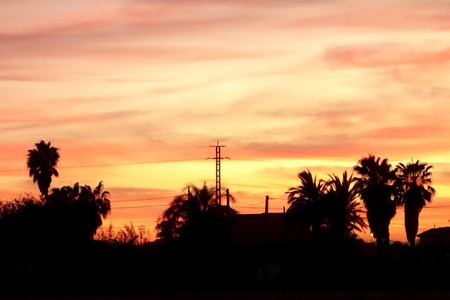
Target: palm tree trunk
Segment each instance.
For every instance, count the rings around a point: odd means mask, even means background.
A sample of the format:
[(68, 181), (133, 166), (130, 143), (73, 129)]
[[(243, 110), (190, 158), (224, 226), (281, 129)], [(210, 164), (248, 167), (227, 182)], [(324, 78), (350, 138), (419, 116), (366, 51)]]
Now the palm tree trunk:
[(405, 218), (405, 229), (407, 237), (407, 239), (409, 243), (412, 248), (415, 246), (415, 241), (418, 230), (420, 209), (411, 205), (405, 204), (405, 210), (404, 208)]

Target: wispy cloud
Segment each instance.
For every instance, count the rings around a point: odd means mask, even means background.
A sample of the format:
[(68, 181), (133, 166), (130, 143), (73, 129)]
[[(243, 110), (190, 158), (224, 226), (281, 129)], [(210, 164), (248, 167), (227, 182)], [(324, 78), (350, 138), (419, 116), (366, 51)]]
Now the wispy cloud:
[(415, 1), (393, 2), (380, 1), (376, 2), (363, 2), (355, 3), (351, 1), (339, 1), (339, 3), (333, 3), (329, 1), (328, 10), (324, 9), (314, 16), (306, 15), (300, 15), (296, 21), (291, 23), (291, 26), (300, 27), (321, 27), (346, 28), (352, 31), (357, 30), (368, 30), (387, 29), (391, 32), (400, 32), (406, 30), (446, 30), (450, 27), (450, 23), (447, 12), (448, 4), (444, 1), (427, 2), (426, 4)]
[(392, 44), (385, 45), (344, 46), (330, 49), (325, 52), (325, 58), (333, 67), (362, 68), (383, 68), (387, 67), (412, 65), (416, 66), (431, 65), (438, 65), (447, 63), (450, 59), (450, 48), (439, 50), (431, 51), (427, 49), (413, 49), (416, 47), (408, 47), (404, 45)]

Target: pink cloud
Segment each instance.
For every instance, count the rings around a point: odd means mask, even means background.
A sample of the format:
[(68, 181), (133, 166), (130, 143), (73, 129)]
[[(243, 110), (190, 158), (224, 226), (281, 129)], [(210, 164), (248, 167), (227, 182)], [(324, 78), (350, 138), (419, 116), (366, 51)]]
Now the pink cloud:
[(421, 128), (419, 126), (379, 129), (358, 134), (353, 136), (348, 133), (344, 133), (337, 135), (322, 136), (321, 141), (315, 141), (308, 137), (289, 143), (262, 142), (260, 143), (242, 144), (233, 148), (227, 148), (227, 155), (236, 159), (262, 161), (266, 160), (270, 161), (279, 158), (297, 158), (301, 159), (314, 158), (324, 158), (345, 159), (352, 158), (356, 161), (360, 158), (370, 153), (388, 157), (394, 160), (402, 160), (414, 157), (430, 156), (439, 149), (450, 149), (450, 142), (440, 138), (444, 129), (431, 125), (428, 127)]
[(411, 49), (402, 45), (394, 44), (385, 44), (387, 45), (357, 46), (345, 46), (328, 49), (325, 54), (325, 59), (331, 66), (340, 67), (378, 68), (408, 65), (439, 65), (444, 64), (450, 61), (450, 48), (438, 51), (432, 51), (420, 49)]
[(398, 140), (408, 140), (427, 139), (427, 140), (441, 137), (448, 129), (443, 125), (431, 124), (430, 125), (422, 124), (420, 125), (404, 126), (398, 126), (386, 127), (368, 132), (364, 134), (367, 137), (380, 140), (387, 140), (391, 139)]
[(445, 2), (426, 3), (422, 4), (418, 3), (413, 3), (401, 4), (394, 2), (387, 3), (385, 2), (363, 2), (357, 3), (351, 2), (351, 5), (342, 5), (330, 6), (314, 16), (303, 15), (289, 25), (296, 28), (340, 28), (347, 28), (353, 30), (363, 29), (365, 30), (370, 29), (374, 30), (379, 29), (389, 29), (394, 31), (407, 30), (425, 30), (429, 29), (438, 30), (447, 30), (450, 26), (450, 21), (448, 13), (448, 6)]
[[(102, 123), (111, 119), (119, 120), (119, 119), (123, 121), (143, 114), (143, 112), (137, 110), (135, 111), (123, 111), (99, 113), (73, 114), (64, 113), (56, 115), (43, 112), (40, 114), (36, 114), (37, 109), (35, 108), (25, 109), (12, 108), (4, 110), (5, 116), (0, 122), (0, 126), (5, 125), (11, 125), (2, 127), (3, 134), (8, 131), (20, 130), (27, 127), (49, 126), (50, 127), (65, 124), (63, 125), (76, 124), (74, 123), (82, 124), (91, 123), (89, 124)], [(32, 114), (33, 118), (29, 118)]]

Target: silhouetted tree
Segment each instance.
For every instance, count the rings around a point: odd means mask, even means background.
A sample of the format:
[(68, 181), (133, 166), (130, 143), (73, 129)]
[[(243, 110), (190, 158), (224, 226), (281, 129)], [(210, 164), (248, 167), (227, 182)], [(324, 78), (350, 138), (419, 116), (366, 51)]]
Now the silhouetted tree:
[(89, 185), (81, 186), (77, 182), (73, 186), (65, 186), (61, 188), (56, 188), (52, 189), (52, 193), (47, 196), (45, 206), (52, 210), (55, 214), (61, 216), (60, 221), (69, 229), (80, 238), (92, 240), (97, 228), (102, 225), (102, 219), (106, 218), (111, 211), (111, 207), (109, 197), (109, 192), (103, 190), (104, 187), (101, 181), (94, 190)]
[(29, 170), (29, 176), (33, 178), (33, 182), (37, 181), (39, 189), (41, 193), (44, 198), (48, 195), (48, 191), (52, 180), (52, 176), (58, 177), (58, 172), (56, 168), (60, 156), (58, 152), (59, 148), (52, 147), (50, 142), (46, 143), (42, 139), (40, 142), (35, 144), (36, 149), (28, 150), (27, 159), (27, 166)]
[(40, 235), (39, 232), (43, 226), (39, 221), (42, 220), (43, 212), (43, 201), (36, 199), (31, 195), (28, 194), (22, 197), (17, 198), (12, 201), (0, 202), (0, 239), (2, 242), (2, 246), (15, 247), (20, 244), (21, 245), (28, 240), (29, 241), (34, 239), (38, 240)]
[(348, 176), (346, 171), (342, 175), (342, 180), (336, 175), (330, 175), (330, 179), (325, 183), (325, 190), (323, 198), (324, 204), (326, 208), (325, 214), (329, 222), (329, 228), (333, 237), (338, 240), (342, 240), (354, 236), (356, 231), (360, 232), (367, 228), (365, 221), (361, 216), (362, 211), (361, 204), (358, 200), (359, 194), (359, 189), (356, 183), (358, 181), (352, 175)]
[(139, 225), (138, 228), (139, 237), (138, 239), (138, 243), (142, 245), (150, 241), (150, 234), (151, 236), (150, 230), (143, 225)]
[(93, 191), (89, 186), (80, 186), (77, 182), (73, 187), (67, 186), (60, 188), (53, 188), (52, 193), (47, 196), (47, 201), (37, 200), (29, 195), (13, 201), (0, 203), (0, 232), (1, 240), (10, 242), (6, 243), (20, 245), (26, 243), (34, 247), (49, 248), (53, 247), (58, 244), (62, 245), (67, 243), (75, 244), (81, 241), (91, 240), (96, 230), (102, 223), (102, 217), (105, 218), (110, 211), (110, 202), (107, 198), (109, 192), (103, 192), (103, 186), (101, 182)]
[(137, 232), (132, 222), (130, 222), (130, 225), (126, 224), (116, 232), (111, 222), (108, 227), (104, 228), (99, 228), (96, 233), (94, 237), (95, 240), (104, 241), (110, 244), (124, 244), (128, 245), (137, 244), (141, 245), (149, 241), (150, 232), (146, 227), (142, 225), (138, 226)]
[(397, 165), (398, 175), (401, 187), (401, 203), (404, 207), (404, 212), (405, 228), (408, 242), (413, 248), (415, 245), (415, 241), (418, 230), (419, 222), (419, 215), (422, 209), (426, 204), (426, 202), (431, 202), (432, 198), (435, 193), (435, 189), (431, 186), (432, 180), (432, 174), (429, 170), (433, 167), (425, 163), (420, 163), (418, 159), (416, 162), (410, 162), (406, 165), (400, 163)]
[(355, 231), (361, 231), (368, 227), (364, 220), (360, 215), (361, 211), (360, 204), (357, 200), (359, 193), (358, 185), (356, 185), (356, 179), (352, 176), (348, 177), (347, 172), (344, 172), (342, 180), (337, 176), (333, 174), (328, 181), (319, 180), (308, 170), (299, 173), (298, 176), (301, 182), (300, 186), (288, 188), (288, 203), (290, 206), (287, 212), (291, 220), (298, 221), (313, 232), (317, 240), (332, 236), (334, 240), (343, 240), (350, 237), (354, 237)]
[(102, 257), (103, 253), (97, 252), (99, 244), (91, 241), (97, 227), (101, 224), (101, 217), (105, 217), (110, 209), (108, 200), (101, 184), (95, 190), (75, 184), (74, 187), (64, 187), (60, 189), (53, 189), (44, 202), (43, 196), (38, 200), (28, 196), (9, 202), (0, 203), (0, 255), (5, 258), (0, 267), (0, 279), (12, 279), (12, 283), (20, 282), (20, 288), (26, 288), (27, 280), (23, 281), (22, 279), (46, 279), (40, 283), (56, 288), (63, 284), (72, 284), (76, 286), (81, 283), (92, 282), (98, 272), (96, 266), (101, 256), (104, 261), (108, 261), (108, 257)]
[(115, 241), (120, 243), (125, 244), (131, 245), (134, 244), (139, 236), (136, 232), (136, 231), (132, 222), (131, 221), (130, 225), (124, 224), (124, 227), (120, 229), (116, 235)]
[(98, 229), (95, 234), (94, 239), (101, 241), (106, 241), (104, 242), (110, 243), (114, 241), (116, 234), (113, 226), (111, 222), (108, 227), (104, 228), (104, 227)]
[(380, 257), (388, 256), (389, 246), (389, 227), (391, 219), (395, 216), (397, 203), (398, 191), (395, 184), (397, 181), (396, 170), (389, 164), (387, 159), (381, 160), (372, 155), (370, 155), (359, 160), (358, 164), (354, 166), (354, 170), (361, 176), (356, 178), (361, 191), (360, 195), (367, 210), (367, 217), (370, 229), (376, 241)]
[(314, 235), (317, 239), (322, 234), (322, 226), (325, 222), (325, 209), (323, 200), (323, 196), (325, 189), (325, 182), (322, 180), (317, 181), (316, 176), (313, 176), (309, 170), (298, 173), (298, 176), (300, 180), (300, 185), (289, 188), (287, 192), (288, 196), (288, 202), (289, 206), (287, 213), (290, 219), (298, 222), (313, 232)]
[[(205, 182), (201, 188), (194, 186), (188, 186), (183, 194), (175, 196), (174, 200), (170, 203), (169, 208), (158, 219), (156, 229), (158, 238), (167, 241), (182, 238), (186, 240), (204, 239), (207, 234), (212, 230), (212, 222), (220, 218), (236, 214), (235, 210), (226, 206), (220, 206), (215, 199), (215, 188), (209, 188)], [(231, 202), (236, 200), (230, 195)]]

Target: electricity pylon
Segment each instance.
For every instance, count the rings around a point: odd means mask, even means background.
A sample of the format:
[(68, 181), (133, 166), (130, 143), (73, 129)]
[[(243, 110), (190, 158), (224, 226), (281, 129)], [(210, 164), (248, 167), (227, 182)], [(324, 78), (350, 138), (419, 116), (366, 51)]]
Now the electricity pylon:
[(216, 201), (220, 206), (221, 204), (221, 160), (224, 159), (231, 159), (228, 157), (222, 157), (221, 154), (221, 149), (222, 147), (226, 147), (226, 145), (220, 145), (218, 140), (216, 145), (210, 145), (210, 147), (215, 147), (215, 150), (216, 154), (215, 158), (211, 157), (207, 158), (208, 159), (215, 159), (216, 165), (216, 188), (215, 193)]

